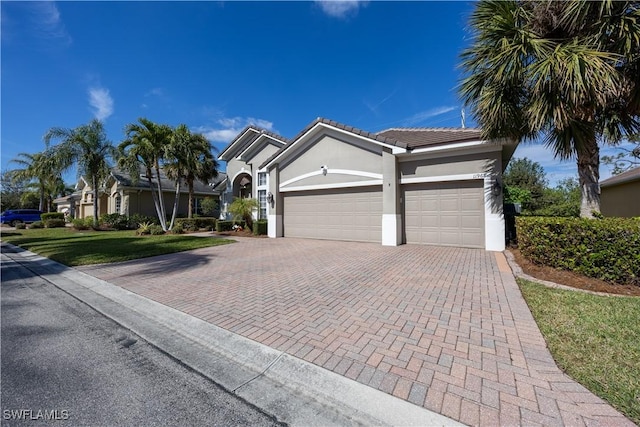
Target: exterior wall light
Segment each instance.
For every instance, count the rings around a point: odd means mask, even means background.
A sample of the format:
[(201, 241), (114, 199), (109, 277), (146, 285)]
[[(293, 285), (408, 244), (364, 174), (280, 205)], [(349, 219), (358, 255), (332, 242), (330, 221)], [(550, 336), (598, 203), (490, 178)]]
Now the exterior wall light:
[(320, 168), (322, 172), (323, 175), (326, 176), (328, 171), (328, 169), (326, 165), (322, 165)]
[(496, 178), (492, 186), (492, 194), (497, 197), (501, 195), (503, 190), (503, 188), (502, 184), (498, 178)]

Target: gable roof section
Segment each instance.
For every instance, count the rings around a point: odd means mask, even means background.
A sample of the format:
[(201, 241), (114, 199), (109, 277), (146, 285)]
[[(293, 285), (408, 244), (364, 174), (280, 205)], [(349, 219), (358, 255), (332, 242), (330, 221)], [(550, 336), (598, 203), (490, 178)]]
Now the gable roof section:
[[(139, 178), (135, 181), (128, 172), (115, 168), (111, 171), (111, 175), (118, 183), (124, 187), (127, 187), (141, 189), (149, 189), (149, 184), (145, 176), (144, 168), (141, 167)], [(194, 181), (194, 193), (203, 194), (216, 194), (215, 187), (222, 181), (226, 179), (227, 175), (223, 172), (219, 172), (217, 177), (212, 180), (209, 184), (204, 184), (199, 181)], [(164, 189), (175, 191), (175, 184), (173, 180), (168, 179), (163, 170), (161, 170), (160, 175), (162, 185)], [(181, 193), (185, 193), (189, 190), (186, 185), (181, 185)]]
[(478, 141), (482, 139), (480, 130), (475, 128), (392, 128), (377, 133), (377, 135), (401, 141), (406, 144), (409, 149), (448, 144), (456, 142)]
[(629, 182), (636, 181), (640, 180), (640, 167), (636, 167), (619, 174), (611, 177), (601, 182), (600, 185), (602, 187), (607, 187), (622, 184)]
[(348, 132), (354, 135), (360, 136), (376, 142), (382, 145), (394, 146), (406, 150), (408, 145), (393, 138), (365, 131), (351, 126), (345, 125), (329, 119), (319, 117), (308, 125), (297, 135), (293, 138), (277, 152), (258, 167), (261, 169), (266, 167), (278, 158), (287, 152), (310, 132), (319, 125), (327, 127), (332, 127), (336, 129)]
[(220, 160), (228, 161), (235, 157), (246, 150), (250, 146), (259, 138), (263, 135), (265, 135), (278, 142), (282, 145), (286, 144), (288, 140), (280, 135), (259, 127), (252, 125), (248, 125), (224, 148), (218, 156)]

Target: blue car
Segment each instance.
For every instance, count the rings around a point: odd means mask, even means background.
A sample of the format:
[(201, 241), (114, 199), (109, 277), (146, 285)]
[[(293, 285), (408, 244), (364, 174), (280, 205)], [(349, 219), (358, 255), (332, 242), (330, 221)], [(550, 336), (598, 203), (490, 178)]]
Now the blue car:
[(8, 210), (4, 212), (0, 215), (0, 223), (5, 224), (9, 224), (10, 226), (14, 226), (18, 223), (30, 223), (40, 221), (42, 212), (40, 210), (32, 209), (15, 209), (13, 210)]

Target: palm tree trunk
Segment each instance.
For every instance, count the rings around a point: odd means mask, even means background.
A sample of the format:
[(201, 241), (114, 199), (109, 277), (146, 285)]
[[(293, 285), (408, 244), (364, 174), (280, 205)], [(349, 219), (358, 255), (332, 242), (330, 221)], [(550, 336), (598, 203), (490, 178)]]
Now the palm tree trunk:
[(599, 148), (594, 134), (592, 141), (585, 146), (583, 150), (579, 150), (577, 154), (577, 165), (579, 177), (579, 183), (582, 195), (580, 211), (580, 216), (584, 218), (594, 218), (594, 212), (600, 213), (600, 197), (599, 174), (599, 166), (600, 162), (599, 153)]
[(147, 178), (151, 192), (152, 197), (158, 218), (163, 229), (163, 231), (166, 227), (165, 220), (160, 208), (160, 202), (158, 196), (157, 198), (156, 190), (152, 181), (151, 175), (152, 173), (149, 168), (147, 171)]
[(192, 218), (193, 212), (193, 198), (194, 188), (193, 181), (188, 181), (188, 218)]
[(94, 227), (98, 227), (98, 202), (99, 192), (97, 180), (96, 176), (92, 176), (93, 194), (93, 200), (94, 222), (93, 220)]
[(164, 203), (164, 198), (162, 185), (160, 171), (160, 166), (157, 160), (155, 166), (158, 186), (158, 196), (160, 209), (162, 216), (160, 219), (161, 225), (164, 231), (168, 231), (166, 225), (166, 207)]
[(179, 178), (176, 182), (176, 189), (173, 208), (171, 220), (169, 228), (169, 230), (172, 230), (176, 216), (178, 204), (179, 203), (180, 191), (180, 183)]
[(44, 184), (40, 183), (40, 189), (39, 187), (40, 192), (39, 205), (39, 210), (42, 212), (44, 212), (45, 199), (45, 194), (44, 196), (45, 191)]

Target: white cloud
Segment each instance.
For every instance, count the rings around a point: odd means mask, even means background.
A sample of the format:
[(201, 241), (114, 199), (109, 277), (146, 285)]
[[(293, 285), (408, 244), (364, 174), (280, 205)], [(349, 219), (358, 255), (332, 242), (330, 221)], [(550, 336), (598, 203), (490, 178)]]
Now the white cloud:
[(72, 40), (71, 36), (67, 32), (59, 11), (54, 2), (47, 1), (45, 2), (30, 2), (31, 10), (31, 16), (34, 32), (38, 37), (46, 40), (60, 42), (65, 45), (71, 44)]
[(368, 1), (348, 0), (315, 0), (315, 2), (321, 9), (324, 13), (332, 17), (343, 19), (358, 13), (359, 8), (367, 5)]
[(107, 118), (112, 115), (114, 107), (114, 102), (110, 95), (108, 90), (103, 88), (98, 87), (94, 87), (89, 89), (89, 102), (91, 106), (94, 110), (94, 117), (99, 120), (103, 120)]
[(414, 114), (412, 116), (402, 120), (403, 126), (414, 126), (423, 122), (430, 118), (444, 114), (457, 109), (459, 107), (451, 106), (441, 106), (443, 107), (438, 107)]
[(144, 96), (147, 97), (153, 96), (160, 97), (164, 97), (165, 95), (164, 91), (162, 88), (158, 87), (154, 88), (153, 88), (146, 93), (145, 94)]
[(272, 132), (277, 132), (274, 128), (272, 122), (263, 119), (236, 117), (217, 119), (217, 126), (200, 126), (195, 128), (194, 131), (203, 134), (207, 139), (213, 143), (227, 143), (237, 136), (242, 129), (249, 125), (253, 125)]

